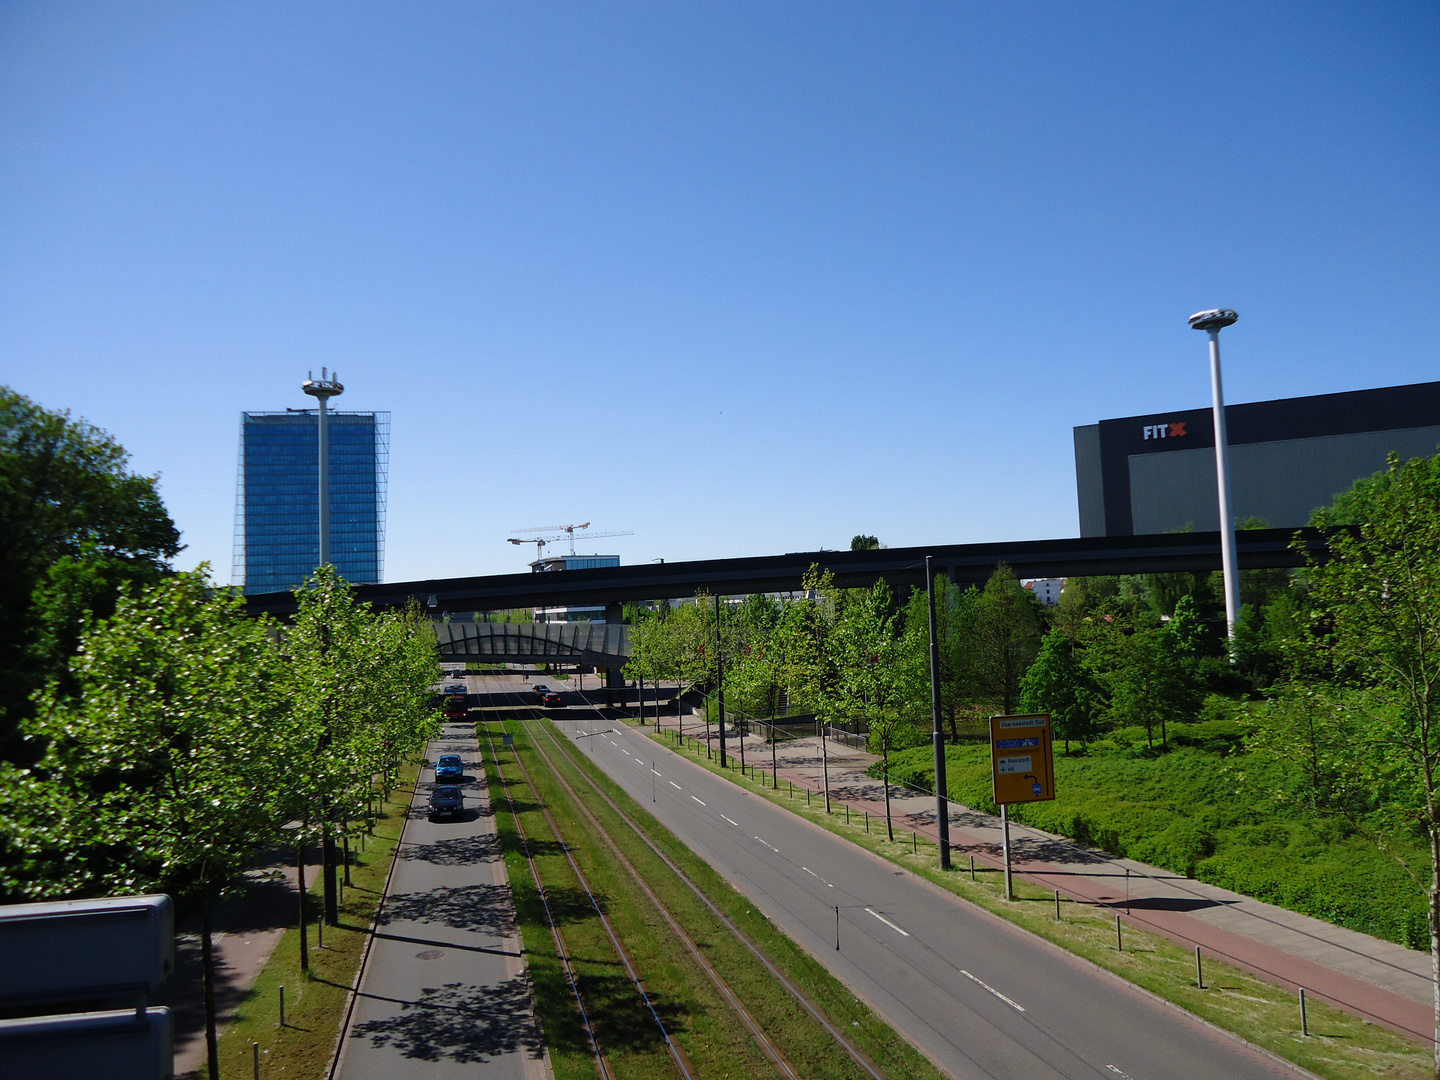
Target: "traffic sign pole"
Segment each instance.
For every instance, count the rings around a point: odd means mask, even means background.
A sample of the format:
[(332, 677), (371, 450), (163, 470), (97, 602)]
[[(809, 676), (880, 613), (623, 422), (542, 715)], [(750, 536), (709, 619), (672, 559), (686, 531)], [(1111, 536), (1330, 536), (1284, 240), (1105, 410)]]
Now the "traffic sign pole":
[(1008, 803), (1000, 806), (1003, 834), (1004, 882), (1006, 900), (1014, 901), (1011, 858), (1010, 831), (1008, 813)]

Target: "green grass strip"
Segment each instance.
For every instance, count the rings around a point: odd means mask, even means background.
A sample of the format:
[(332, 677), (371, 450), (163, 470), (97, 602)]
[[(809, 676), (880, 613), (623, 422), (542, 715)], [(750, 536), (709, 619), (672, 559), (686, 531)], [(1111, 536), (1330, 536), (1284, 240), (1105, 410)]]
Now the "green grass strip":
[[(518, 813), (552, 913), (556, 919), (591, 1022), (604, 1055), (616, 1075), (642, 1079), (678, 1076), (663, 1037), (640, 993), (628, 977), (601, 922), (544, 814), (548, 809), (586, 878), (630, 953), (653, 1002), (672, 1030), (683, 1026), (690, 1009), (684, 985), (676, 985), (646, 961), (650, 959), (643, 936), (636, 932), (630, 912), (631, 900), (613, 874), (598, 865), (573, 808), (558, 790), (543, 782), (547, 772), (532, 751), (525, 763), (540, 790), (531, 789), (515, 760), (495, 762), (485, 742), (487, 777), (504, 773), (504, 788)], [(533, 964), (542, 953), (553, 958), (554, 945), (536, 895), (521, 922), (522, 933)], [(595, 1075), (586, 1052), (584, 1060), (567, 1061), (564, 1066), (578, 1076)], [(533, 883), (523, 862), (509, 871), (513, 889), (521, 879), (533, 890)], [(492, 788), (492, 805), (503, 816), (510, 806)], [(573, 1012), (573, 997), (566, 986), (562, 999), (567, 1011)], [(508, 859), (510, 838), (501, 836)], [(542, 1024), (553, 1011), (542, 1007)], [(553, 1063), (559, 1077), (562, 1065)]]

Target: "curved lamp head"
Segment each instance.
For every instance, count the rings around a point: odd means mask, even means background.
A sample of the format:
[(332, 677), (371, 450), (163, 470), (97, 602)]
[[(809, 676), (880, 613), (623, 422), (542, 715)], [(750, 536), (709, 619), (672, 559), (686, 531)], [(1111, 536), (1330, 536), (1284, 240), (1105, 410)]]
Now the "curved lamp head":
[(1231, 325), (1237, 321), (1239, 315), (1234, 310), (1226, 309), (1212, 309), (1196, 313), (1189, 317), (1189, 325), (1194, 329), (1206, 331), (1215, 331)]

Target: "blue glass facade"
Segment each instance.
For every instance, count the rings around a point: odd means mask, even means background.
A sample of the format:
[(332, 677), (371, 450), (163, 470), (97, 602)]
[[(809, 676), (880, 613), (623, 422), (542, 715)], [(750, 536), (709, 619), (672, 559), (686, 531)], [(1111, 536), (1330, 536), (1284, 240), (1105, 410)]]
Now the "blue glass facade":
[[(319, 562), (318, 461), (318, 414), (313, 410), (242, 413), (234, 581), (248, 594), (287, 590), (299, 586)], [(389, 413), (329, 412), (328, 419), (330, 482), (330, 545), (332, 562), (346, 579), (355, 584), (380, 582), (383, 568)]]

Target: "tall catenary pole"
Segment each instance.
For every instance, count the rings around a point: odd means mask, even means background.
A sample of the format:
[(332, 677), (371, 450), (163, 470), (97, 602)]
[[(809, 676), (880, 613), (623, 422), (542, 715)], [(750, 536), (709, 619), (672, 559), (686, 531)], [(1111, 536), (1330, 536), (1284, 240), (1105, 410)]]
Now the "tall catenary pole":
[(715, 599), (717, 684), (717, 709), (720, 745), (720, 762), (722, 769), (727, 766), (725, 727), (725, 711), (723, 689), (723, 665), (720, 598), (717, 593)]
[(935, 598), (935, 577), (932, 556), (927, 556), (925, 562), (927, 589), (929, 628), (929, 645), (935, 784), (940, 865), (942, 869), (949, 869), (951, 864), (949, 832), (946, 762), (942, 715), (942, 703), (940, 681), (939, 647)]
[[(330, 565), (330, 508), (327, 406), (329, 398), (343, 393), (344, 387), (338, 380), (338, 372), (332, 374), (322, 367), (322, 380), (314, 380), (312, 372), (301, 387), (305, 393), (316, 398), (318, 405), (318, 465), (319, 473), (318, 496), (319, 553), (317, 566)], [(333, 821), (334, 806), (324, 807), (322, 819), (322, 885), (324, 920), (333, 925), (339, 925), (338, 904), (338, 889)], [(330, 746), (329, 707), (327, 703), (325, 731), (319, 740), (322, 753)], [(322, 655), (328, 641), (329, 627), (322, 626)]]
[(1235, 311), (1227, 309), (1214, 309), (1193, 314), (1189, 320), (1190, 327), (1208, 332), (1217, 479), (1217, 487), (1227, 632), (1232, 658), (1240, 607), (1239, 580), (1235, 549), (1236, 545), (1228, 456), (1228, 445), (1218, 337), (1221, 329), (1234, 323), (1239, 318)]
[(342, 394), (345, 387), (338, 381), (338, 373), (329, 373), (322, 366), (322, 380), (314, 380), (312, 373), (302, 385), (303, 391), (317, 399), (318, 406), (319, 532), (319, 566), (329, 565), (331, 544), (330, 523), (328, 421), (328, 398)]

